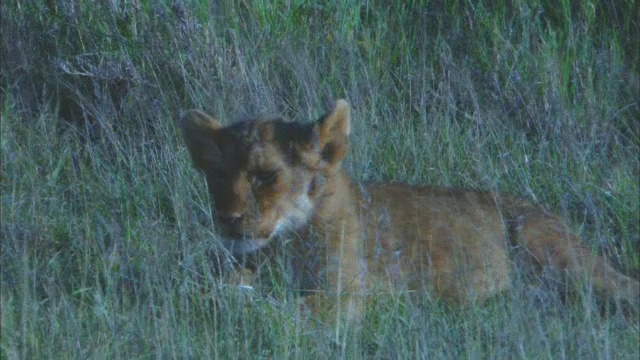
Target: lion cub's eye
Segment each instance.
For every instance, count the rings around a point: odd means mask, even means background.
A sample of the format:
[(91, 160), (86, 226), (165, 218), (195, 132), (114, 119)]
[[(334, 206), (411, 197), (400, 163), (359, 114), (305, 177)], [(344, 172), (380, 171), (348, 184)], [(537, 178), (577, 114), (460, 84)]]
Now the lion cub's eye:
[(279, 171), (274, 171), (270, 170), (266, 171), (264, 170), (260, 170), (262, 171), (257, 171), (254, 175), (254, 179), (258, 182), (263, 185), (267, 185), (272, 183), (276, 180), (278, 172)]

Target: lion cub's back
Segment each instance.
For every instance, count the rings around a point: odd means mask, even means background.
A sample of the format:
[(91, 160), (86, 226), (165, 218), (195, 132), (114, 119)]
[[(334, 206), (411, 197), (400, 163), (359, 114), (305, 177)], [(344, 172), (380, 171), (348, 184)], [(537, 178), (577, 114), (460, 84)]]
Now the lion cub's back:
[(361, 206), (367, 256), (372, 273), (402, 287), (410, 289), (426, 288), (435, 295), (455, 301), (465, 301), (485, 298), (505, 288), (510, 281), (507, 234), (500, 208), (498, 195), (488, 192), (483, 192), (410, 186), (399, 184), (377, 184), (364, 186)]

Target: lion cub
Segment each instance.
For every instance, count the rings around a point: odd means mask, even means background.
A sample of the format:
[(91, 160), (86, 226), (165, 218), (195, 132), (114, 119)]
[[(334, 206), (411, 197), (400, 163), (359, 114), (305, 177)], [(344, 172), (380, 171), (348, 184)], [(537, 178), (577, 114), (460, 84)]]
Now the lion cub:
[(620, 273), (579, 241), (558, 218), (532, 203), (496, 193), (386, 184), (356, 185), (340, 168), (348, 148), (350, 129), (350, 108), (346, 101), (339, 99), (334, 109), (312, 124), (286, 122), (279, 119), (260, 118), (224, 127), (215, 119), (197, 110), (188, 111), (181, 121), (182, 133), (195, 167), (204, 173), (215, 207), (215, 227), (225, 245), (237, 257), (264, 249), (276, 238), (290, 237), (287, 263), (291, 264), (293, 287), (315, 294), (314, 308), (338, 303), (337, 312), (350, 319), (358, 318), (362, 307), (362, 297), (375, 289), (424, 290), (447, 301), (461, 303), (482, 300), (508, 288), (513, 276), (510, 247), (523, 247), (540, 266), (553, 267), (572, 280), (589, 280), (597, 292), (615, 301), (624, 300), (637, 310), (640, 304), (640, 287), (638, 282)]

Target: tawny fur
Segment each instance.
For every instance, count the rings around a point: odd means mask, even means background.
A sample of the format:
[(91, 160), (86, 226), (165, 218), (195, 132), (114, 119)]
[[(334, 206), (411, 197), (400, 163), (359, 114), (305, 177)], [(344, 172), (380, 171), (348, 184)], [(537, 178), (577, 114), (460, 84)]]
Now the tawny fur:
[(507, 289), (512, 281), (514, 271), (509, 249), (514, 246), (523, 247), (540, 266), (553, 268), (573, 281), (589, 281), (598, 293), (617, 302), (625, 302), (637, 310), (640, 305), (640, 287), (638, 282), (618, 272), (603, 258), (584, 246), (560, 219), (533, 203), (497, 193), (421, 187), (398, 184), (356, 185), (339, 167), (347, 151), (350, 129), (350, 107), (344, 100), (339, 100), (333, 110), (312, 124), (288, 123), (278, 119), (257, 119), (224, 127), (216, 120), (197, 110), (188, 111), (181, 122), (184, 138), (195, 166), (205, 174), (216, 209), (215, 224), (222, 240), (236, 256), (265, 250), (274, 239), (288, 237), (293, 250), (287, 254), (295, 287), (314, 293), (312, 302), (316, 312), (331, 299), (339, 299), (336, 313), (346, 318), (358, 318), (362, 310), (362, 301), (368, 293), (381, 289), (402, 290), (423, 290), (452, 303), (465, 303), (483, 300)]

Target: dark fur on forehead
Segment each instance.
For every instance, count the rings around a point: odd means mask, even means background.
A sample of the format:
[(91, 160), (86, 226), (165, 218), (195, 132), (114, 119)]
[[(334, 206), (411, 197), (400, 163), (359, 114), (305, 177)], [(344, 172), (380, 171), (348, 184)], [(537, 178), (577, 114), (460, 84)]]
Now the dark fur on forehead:
[(285, 121), (281, 119), (279, 119), (273, 122), (275, 131), (274, 134), (274, 141), (280, 144), (294, 143), (292, 144), (302, 145), (312, 141), (313, 133), (313, 124), (305, 124), (298, 122)]
[(298, 122), (290, 121), (286, 121), (278, 117), (258, 117), (260, 118), (246, 119), (234, 124), (230, 125), (222, 130), (243, 143), (245, 152), (255, 141), (262, 141), (256, 132), (259, 125), (271, 124), (272, 128), (272, 141), (279, 149), (286, 158), (289, 163), (294, 164), (300, 162), (298, 151), (299, 148), (311, 143), (313, 136), (313, 124), (305, 124)]
[(314, 140), (314, 128), (313, 124), (305, 124), (298, 122), (290, 122), (279, 119), (279, 120), (273, 122), (274, 128), (274, 142), (285, 157), (287, 162), (292, 165), (300, 165), (302, 161), (300, 151), (311, 145)]

